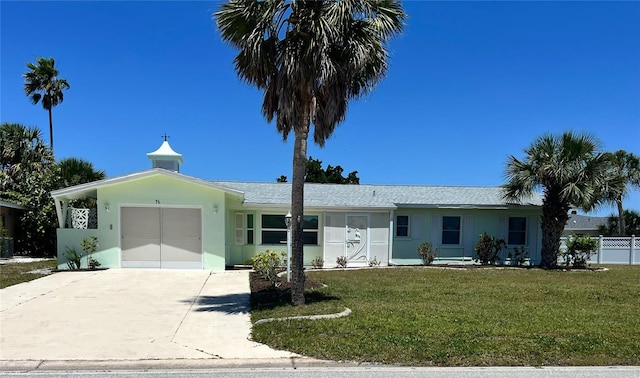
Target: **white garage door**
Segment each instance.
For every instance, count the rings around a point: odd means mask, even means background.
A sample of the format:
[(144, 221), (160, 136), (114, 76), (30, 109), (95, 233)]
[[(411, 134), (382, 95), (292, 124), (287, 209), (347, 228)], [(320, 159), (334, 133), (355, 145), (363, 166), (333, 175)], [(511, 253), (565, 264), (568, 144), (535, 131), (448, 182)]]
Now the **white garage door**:
[(121, 239), (122, 267), (147, 268), (202, 268), (201, 215), (201, 210), (192, 208), (127, 207), (122, 207), (121, 212)]

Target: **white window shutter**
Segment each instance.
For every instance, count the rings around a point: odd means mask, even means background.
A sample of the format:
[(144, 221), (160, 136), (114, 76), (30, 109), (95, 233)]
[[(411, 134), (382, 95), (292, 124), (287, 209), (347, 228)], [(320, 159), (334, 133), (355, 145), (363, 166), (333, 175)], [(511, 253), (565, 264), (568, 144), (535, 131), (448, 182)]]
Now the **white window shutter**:
[(422, 224), (421, 226), (422, 220), (422, 219), (421, 215), (417, 214), (411, 216), (410, 225), (411, 230), (410, 231), (410, 237), (415, 238), (420, 238), (421, 236)]
[(434, 247), (439, 247), (442, 243), (442, 216), (438, 214), (434, 214), (432, 217), (431, 234), (431, 242)]
[(235, 216), (235, 245), (244, 245), (244, 214), (242, 213), (236, 213)]

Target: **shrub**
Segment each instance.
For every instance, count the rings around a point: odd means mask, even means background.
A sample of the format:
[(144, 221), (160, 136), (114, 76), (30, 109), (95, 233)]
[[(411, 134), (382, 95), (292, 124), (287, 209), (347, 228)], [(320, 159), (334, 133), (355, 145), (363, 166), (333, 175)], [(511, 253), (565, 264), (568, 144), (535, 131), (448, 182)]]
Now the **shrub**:
[(517, 246), (513, 248), (513, 252), (509, 252), (507, 257), (508, 257), (513, 265), (520, 266), (524, 265), (525, 262), (528, 257), (528, 252), (526, 251), (524, 246), (517, 247)]
[(263, 253), (256, 254), (251, 260), (252, 267), (259, 277), (270, 282), (275, 287), (279, 286), (279, 280), (277, 275), (286, 260), (286, 253), (284, 252), (279, 253), (275, 251), (268, 250)]
[(65, 256), (67, 259), (67, 265), (70, 270), (76, 270), (80, 269), (81, 265), (81, 259), (83, 255), (81, 253), (77, 253), (75, 249), (76, 248), (68, 247), (67, 245), (66, 250)]
[(434, 250), (430, 242), (423, 242), (417, 249), (418, 254), (422, 260), (423, 265), (431, 265), (434, 260), (437, 256), (438, 250), (437, 248)]
[(598, 241), (587, 236), (581, 236), (571, 235), (566, 243), (566, 251), (560, 251), (560, 255), (564, 258), (566, 267), (572, 266), (574, 268), (578, 268), (583, 269), (588, 267), (588, 262), (592, 254), (596, 254), (598, 249)]
[(320, 269), (323, 268), (324, 264), (324, 260), (320, 257), (315, 257), (311, 262), (312, 266), (316, 269)]
[(501, 250), (505, 248), (507, 244), (504, 239), (498, 239), (494, 237), (490, 236), (485, 232), (480, 235), (479, 239), (474, 248), (476, 252), (476, 256), (474, 257), (474, 261), (479, 262), (483, 265), (490, 265), (494, 264), (499, 258)]
[(348, 261), (346, 257), (344, 256), (338, 256), (336, 260), (337, 267), (342, 268), (346, 268), (347, 266)]
[(369, 267), (379, 267), (381, 265), (381, 261), (377, 260), (377, 257), (374, 256), (372, 259), (368, 260), (368, 263)]

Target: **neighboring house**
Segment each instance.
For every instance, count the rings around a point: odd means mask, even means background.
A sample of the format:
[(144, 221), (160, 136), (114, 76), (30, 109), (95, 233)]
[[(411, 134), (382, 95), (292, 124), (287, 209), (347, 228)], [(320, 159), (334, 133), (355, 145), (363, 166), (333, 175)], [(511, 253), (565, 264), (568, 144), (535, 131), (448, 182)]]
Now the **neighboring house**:
[(608, 217), (600, 217), (581, 215), (577, 214), (574, 210), (570, 214), (562, 236), (579, 235), (597, 236), (600, 234), (599, 229), (600, 226), (606, 226)]
[(26, 210), (26, 208), (17, 204), (0, 200), (0, 230), (2, 230), (2, 234), (0, 234), (0, 244), (7, 247), (6, 252), (3, 248), (2, 250), (3, 255), (1, 257), (7, 257), (13, 255), (14, 238), (16, 237), (20, 216), (20, 212)]
[[(78, 248), (84, 237), (97, 236), (100, 247), (94, 256), (106, 267), (186, 268), (224, 270), (226, 266), (246, 263), (254, 254), (267, 250), (286, 251), (287, 232), (284, 219), (290, 208), (291, 185), (286, 183), (266, 183), (207, 181), (178, 173), (183, 158), (165, 142), (158, 150), (148, 155), (154, 168), (139, 172), (53, 191), (60, 229), (57, 229), (59, 268), (64, 269), (66, 261), (64, 255), (67, 247)], [(507, 240), (510, 248), (522, 246), (527, 250), (533, 264), (539, 264), (541, 197), (537, 196), (522, 204), (505, 204), (499, 187), (456, 187), (432, 186), (305, 184), (304, 245), (306, 266), (315, 258), (322, 258), (326, 267), (334, 267), (337, 256), (347, 256), (349, 266), (366, 266), (374, 258), (384, 265), (420, 264), (417, 247), (427, 241), (439, 248), (438, 263), (471, 261), (475, 243), (482, 232)], [(91, 222), (87, 210), (70, 209), (68, 205), (72, 199), (94, 197), (98, 205), (96, 221)]]

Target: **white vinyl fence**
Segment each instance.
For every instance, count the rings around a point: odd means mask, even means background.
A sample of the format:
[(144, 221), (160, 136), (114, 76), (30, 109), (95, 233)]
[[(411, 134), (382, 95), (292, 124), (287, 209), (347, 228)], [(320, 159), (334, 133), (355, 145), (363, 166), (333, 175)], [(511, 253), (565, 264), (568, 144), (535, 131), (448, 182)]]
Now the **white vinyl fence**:
[[(599, 247), (597, 254), (591, 257), (590, 262), (593, 264), (640, 264), (640, 237), (633, 236), (629, 237), (606, 237), (601, 236), (597, 237), (592, 237), (592, 239), (597, 239)], [(561, 237), (561, 249), (565, 250), (567, 237)]]

